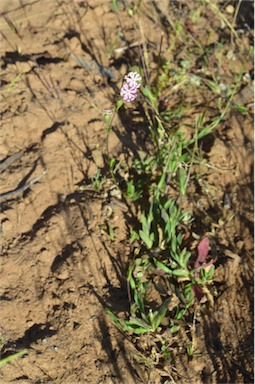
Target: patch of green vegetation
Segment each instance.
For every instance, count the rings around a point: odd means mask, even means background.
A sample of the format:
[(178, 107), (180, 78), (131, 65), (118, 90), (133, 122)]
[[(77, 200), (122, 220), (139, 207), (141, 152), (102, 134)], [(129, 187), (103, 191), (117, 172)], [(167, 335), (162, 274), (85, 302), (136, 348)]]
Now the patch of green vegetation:
[[(209, 250), (209, 239), (202, 234), (196, 252), (189, 250), (190, 243), (186, 241), (191, 235), (193, 218), (192, 211), (182, 209), (182, 200), (186, 197), (190, 182), (200, 177), (196, 171), (196, 165), (203, 165), (210, 168), (211, 164), (204, 160), (200, 147), (201, 140), (212, 133), (218, 125), (226, 119), (231, 109), (235, 109), (242, 114), (246, 113), (246, 107), (233, 102), (234, 97), (243, 85), (244, 68), (240, 67), (231, 80), (222, 73), (223, 60), (231, 60), (230, 56), (226, 58), (226, 44), (219, 42), (206, 45), (193, 34), (193, 23), (205, 16), (205, 10), (211, 10), (230, 32), (230, 40), (234, 41), (236, 51), (240, 51), (239, 35), (226, 15), (213, 3), (208, 0), (199, 2), (200, 7), (191, 13), (189, 21), (192, 25), (188, 27), (180, 17), (171, 22), (171, 40), (164, 54), (160, 49), (154, 68), (150, 72), (145, 65), (148, 52), (144, 52), (143, 67), (136, 72), (145, 76), (142, 84), (137, 84), (140, 105), (149, 134), (150, 150), (138, 152), (138, 157), (133, 157), (131, 166), (121, 164), (115, 159), (110, 159), (110, 172), (115, 184), (119, 187), (126, 198), (134, 202), (140, 215), (137, 219), (137, 227), (130, 228), (130, 241), (133, 245), (134, 251), (128, 268), (127, 279), (129, 290), (130, 309), (126, 317), (120, 318), (108, 309), (107, 312), (118, 328), (132, 336), (135, 346), (143, 335), (147, 335), (149, 340), (143, 350), (145, 365), (153, 344), (157, 350), (157, 357), (152, 364), (156, 364), (160, 359), (171, 361), (178, 342), (178, 335), (181, 328), (187, 330), (191, 319), (195, 319), (196, 308), (207, 303), (212, 306), (214, 299), (213, 281), (215, 268)], [(191, 358), (196, 355), (193, 337), (186, 345), (187, 355)], [(127, 176), (124, 185), (118, 183), (118, 170), (123, 167)], [(184, 53), (178, 63), (171, 61), (170, 56), (176, 57), (179, 49)], [(115, 111), (128, 107), (120, 98)], [(213, 32), (209, 28), (206, 32), (208, 38), (213, 36)], [(117, 12), (117, 1), (113, 8)], [(139, 6), (135, 13), (139, 15)]]

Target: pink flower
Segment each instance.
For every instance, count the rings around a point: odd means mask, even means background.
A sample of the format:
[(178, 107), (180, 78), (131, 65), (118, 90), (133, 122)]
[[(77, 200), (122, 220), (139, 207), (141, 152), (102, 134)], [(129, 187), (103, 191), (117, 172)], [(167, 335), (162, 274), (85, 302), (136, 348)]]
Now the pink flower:
[(130, 87), (128, 83), (124, 83), (121, 88), (120, 93), (120, 94), (124, 101), (129, 102), (131, 102), (135, 100), (137, 96), (137, 87)]
[(142, 79), (140, 75), (136, 72), (129, 72), (126, 76), (125, 74), (125, 79), (128, 84), (131, 88), (138, 88), (140, 87), (140, 83)]
[(141, 84), (140, 85), (142, 78), (137, 72), (129, 72), (125, 77), (126, 82), (122, 85), (121, 89), (120, 94), (124, 101), (131, 102), (135, 100), (137, 96), (137, 91)]

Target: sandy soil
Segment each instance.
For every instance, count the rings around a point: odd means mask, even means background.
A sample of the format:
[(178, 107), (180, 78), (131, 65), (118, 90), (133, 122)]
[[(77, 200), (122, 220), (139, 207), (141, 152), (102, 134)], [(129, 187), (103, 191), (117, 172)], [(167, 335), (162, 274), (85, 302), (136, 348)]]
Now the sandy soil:
[[(173, 367), (146, 369), (135, 361), (131, 342), (115, 328), (105, 313), (106, 306), (118, 314), (128, 310), (128, 304), (125, 272), (129, 254), (127, 219), (131, 217), (126, 203), (117, 204), (112, 192), (115, 188), (107, 181), (101, 193), (94, 192), (89, 185), (96, 169), (105, 167), (106, 136), (104, 122), (95, 105), (104, 110), (111, 109), (130, 60), (124, 49), (113, 51), (126, 45), (120, 41), (114, 42), (120, 26), (109, 1), (92, 1), (2, 0), (1, 9), (5, 16), (0, 19), (2, 35), (1, 44), (1, 74), (2, 78), (0, 148), (0, 205), (1, 236), (0, 271), (1, 316), (0, 335), (4, 342), (2, 357), (28, 347), (29, 354), (1, 368), (0, 377), (2, 383), (109, 383), (251, 383), (253, 366), (253, 209), (253, 148), (252, 111), (245, 117), (233, 112), (205, 142), (206, 156), (213, 166), (202, 183), (200, 195), (190, 192), (189, 201), (197, 218), (199, 236), (203, 235), (215, 222), (217, 268), (215, 278), (219, 293), (214, 308), (201, 310), (195, 341), (197, 356), (189, 362), (185, 354), (177, 358)], [(111, 133), (109, 151), (117, 156), (136, 151), (144, 140), (143, 127), (128, 131), (123, 122), (117, 119), (115, 131)], [(159, 44), (160, 18), (168, 5), (163, 0), (157, 12), (151, 16), (145, 12), (142, 19), (142, 28), (151, 49)], [(140, 37), (132, 26), (132, 21), (122, 5), (120, 13), (125, 36), (131, 43), (139, 43)], [(103, 229), (107, 220), (115, 229), (115, 241), (111, 242)], [(32, 185), (22, 193), (8, 197), (3, 195), (31, 181)], [(252, 95), (245, 93), (237, 95), (245, 105), (250, 105)], [(103, 76), (96, 62), (110, 70), (110, 76)], [(87, 66), (87, 71), (78, 63), (73, 54), (83, 58)], [(16, 153), (16, 159), (4, 169), (5, 160)], [(135, 46), (130, 55), (135, 62), (139, 49)], [(230, 197), (230, 206), (225, 200)], [(7, 86), (15, 79), (11, 88)]]

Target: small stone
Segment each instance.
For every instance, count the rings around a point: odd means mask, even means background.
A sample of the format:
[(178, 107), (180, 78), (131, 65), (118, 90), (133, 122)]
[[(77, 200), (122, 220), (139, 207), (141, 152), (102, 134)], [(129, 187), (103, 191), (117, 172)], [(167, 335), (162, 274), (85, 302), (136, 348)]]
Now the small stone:
[(6, 219), (2, 221), (1, 226), (2, 227), (2, 231), (5, 235), (5, 233), (10, 233), (13, 229), (13, 224), (7, 219)]

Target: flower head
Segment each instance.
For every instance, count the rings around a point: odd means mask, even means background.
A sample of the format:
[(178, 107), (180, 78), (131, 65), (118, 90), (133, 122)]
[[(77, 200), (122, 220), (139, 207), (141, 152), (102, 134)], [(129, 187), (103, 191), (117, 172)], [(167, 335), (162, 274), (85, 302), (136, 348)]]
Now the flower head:
[(120, 94), (124, 101), (131, 102), (135, 100), (137, 96), (137, 88), (135, 87), (130, 87), (128, 83), (124, 83), (122, 87), (121, 86)]
[(140, 83), (142, 79), (138, 72), (129, 72), (126, 76), (125, 74), (125, 79), (128, 84), (130, 87), (134, 87), (138, 88), (140, 87)]
[(137, 96), (137, 90), (140, 86), (140, 84), (142, 79), (138, 72), (130, 72), (124, 77), (126, 81), (125, 82), (122, 86), (121, 89), (120, 94), (124, 101), (131, 102), (135, 100)]

